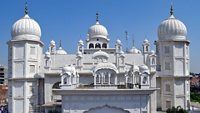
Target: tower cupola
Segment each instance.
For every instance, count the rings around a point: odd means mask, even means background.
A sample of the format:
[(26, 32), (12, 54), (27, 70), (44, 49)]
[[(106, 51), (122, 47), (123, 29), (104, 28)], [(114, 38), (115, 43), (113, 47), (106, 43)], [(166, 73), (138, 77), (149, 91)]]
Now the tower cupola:
[(27, 4), (25, 6), (25, 13), (24, 17), (23, 17), (17, 21), (13, 24), (11, 32), (12, 38), (14, 40), (34, 40), (39, 41), (41, 36), (41, 29), (38, 23), (28, 15), (28, 11)]
[(158, 36), (159, 40), (186, 40), (187, 30), (186, 25), (185, 27), (184, 23), (179, 20), (175, 18), (173, 8), (171, 5), (170, 15), (171, 16), (167, 19), (163, 21), (162, 21), (158, 28)]

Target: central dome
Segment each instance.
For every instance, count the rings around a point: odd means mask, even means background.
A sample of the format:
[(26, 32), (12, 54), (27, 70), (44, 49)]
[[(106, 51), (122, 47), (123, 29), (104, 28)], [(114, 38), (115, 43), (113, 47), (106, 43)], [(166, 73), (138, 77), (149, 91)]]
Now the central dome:
[(187, 31), (186, 27), (183, 22), (182, 22), (174, 17), (174, 15), (171, 15), (170, 17), (162, 22), (161, 23), (158, 28), (158, 34), (159, 40), (171, 40), (169, 39), (176, 40), (184, 40), (186, 39)]
[[(30, 18), (28, 14), (27, 13), (24, 17), (15, 22), (13, 26), (12, 27), (11, 33), (12, 35), (13, 40), (40, 40), (41, 34), (41, 30), (39, 24), (34, 20)], [(28, 34), (28, 38), (27, 36)]]
[(108, 34), (108, 32), (106, 28), (97, 21), (96, 24), (91, 26), (88, 31), (89, 37), (90, 38), (97, 38), (98, 37), (107, 38)]

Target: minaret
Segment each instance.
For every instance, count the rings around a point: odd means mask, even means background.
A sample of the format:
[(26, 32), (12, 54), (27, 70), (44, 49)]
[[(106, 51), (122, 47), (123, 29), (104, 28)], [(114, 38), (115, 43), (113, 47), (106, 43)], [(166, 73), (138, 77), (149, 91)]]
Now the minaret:
[(120, 40), (118, 38), (115, 45), (115, 51), (116, 49), (115, 54), (115, 58), (116, 62), (115, 60), (116, 64), (116, 67), (119, 68), (119, 64), (120, 56), (121, 55), (123, 51), (122, 50), (122, 44)]
[(148, 40), (146, 38), (143, 42), (142, 47), (143, 45), (143, 49), (144, 59), (144, 63), (147, 64), (148, 63), (147, 58), (150, 52), (150, 44)]
[(12, 39), (8, 41), (8, 64), (9, 68), (8, 73), (9, 73), (8, 78), (9, 78), (8, 89), (9, 94), (8, 95), (8, 100), (9, 112), (12, 113), (27, 113), (35, 109), (36, 107), (40, 102), (40, 100), (38, 100), (38, 95), (43, 91), (39, 92), (38, 91), (38, 86), (38, 81), (37, 77), (39, 77), (39, 75), (41, 64), (42, 52), (43, 44), (40, 40), (41, 34), (41, 30), (39, 24), (34, 20), (29, 17), (28, 13), (28, 9), (27, 2), (25, 4), (25, 13), (24, 17), (23, 17), (14, 23), (12, 29)]
[(84, 51), (84, 44), (82, 40), (79, 40), (78, 44), (77, 45), (76, 61), (76, 68), (80, 70), (81, 70), (83, 65), (82, 62)]
[(157, 94), (158, 98), (158, 100), (157, 107), (163, 109), (161, 110), (165, 110), (170, 107), (175, 106), (175, 107), (180, 106), (185, 109), (189, 109), (190, 98), (189, 83), (189, 42), (187, 38), (187, 30), (185, 25), (179, 20), (174, 17), (174, 13), (173, 6), (171, 3), (170, 13), (170, 17), (166, 20), (163, 21), (158, 28), (158, 41), (156, 41), (156, 51), (158, 56), (157, 57), (157, 74), (160, 78), (157, 78), (157, 86), (162, 90), (159, 90)]

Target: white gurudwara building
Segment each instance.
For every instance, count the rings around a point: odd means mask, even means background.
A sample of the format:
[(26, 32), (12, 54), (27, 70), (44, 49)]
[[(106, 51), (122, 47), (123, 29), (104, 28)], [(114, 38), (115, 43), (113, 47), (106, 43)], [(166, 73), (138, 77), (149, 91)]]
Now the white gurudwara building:
[(173, 106), (180, 106), (185, 109), (189, 109), (190, 103), (189, 74), (189, 42), (187, 38), (187, 30), (185, 25), (180, 20), (176, 19), (171, 8), (170, 16), (159, 25), (158, 30), (158, 38), (155, 42), (156, 47), (156, 51), (150, 50), (150, 43), (146, 38), (142, 44), (143, 50), (140, 50), (134, 47), (124, 53), (122, 43), (118, 38), (115, 43), (115, 47), (110, 47), (109, 43), (114, 40), (109, 39), (107, 29), (100, 22), (97, 15), (96, 23), (89, 28), (86, 40), (86, 42), (80, 40), (77, 44), (77, 51), (73, 54), (69, 54), (61, 47), (61, 43), (58, 47), (54, 40), (51, 41), (47, 51), (43, 52), (44, 45), (41, 39), (41, 30), (38, 23), (28, 15), (27, 7), (26, 7), (24, 16), (13, 24), (11, 34), (12, 38), (8, 42), (8, 85), (9, 89), (8, 98), (9, 102), (8, 105), (10, 113), (38, 113), (43, 112), (47, 113), (52, 110), (57, 110), (63, 113), (156, 113), (158, 109), (163, 111)]

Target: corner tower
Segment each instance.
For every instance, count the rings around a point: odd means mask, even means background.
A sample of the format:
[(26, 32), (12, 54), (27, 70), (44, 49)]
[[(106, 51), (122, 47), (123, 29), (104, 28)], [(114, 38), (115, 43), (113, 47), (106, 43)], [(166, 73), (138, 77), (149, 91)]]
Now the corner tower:
[(25, 5), (25, 15), (20, 19), (13, 24), (11, 32), (12, 39), (8, 41), (8, 64), (9, 68), (8, 73), (9, 91), (8, 97), (9, 101), (8, 105), (9, 107), (9, 111), (12, 113), (27, 113), (32, 111), (36, 111), (36, 107), (38, 104), (40, 100), (38, 99), (38, 95), (40, 95), (38, 91), (38, 73), (39, 73), (42, 55), (43, 44), (40, 40), (41, 34), (41, 30), (39, 24), (28, 15), (28, 11), (27, 2)]
[(160, 89), (157, 93), (158, 100), (157, 105), (157, 107), (162, 109), (163, 110), (167, 110), (165, 109), (170, 108), (173, 106), (180, 106), (185, 109), (189, 109), (190, 98), (189, 81), (189, 74), (190, 70), (189, 61), (189, 41), (187, 38), (187, 31), (186, 27), (183, 22), (175, 18), (173, 10), (173, 6), (171, 4), (170, 17), (165, 20), (159, 25), (158, 30), (158, 39), (155, 44), (156, 44), (157, 60), (157, 72), (158, 76), (157, 81), (157, 85)]

